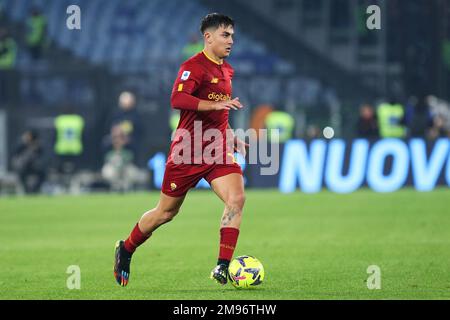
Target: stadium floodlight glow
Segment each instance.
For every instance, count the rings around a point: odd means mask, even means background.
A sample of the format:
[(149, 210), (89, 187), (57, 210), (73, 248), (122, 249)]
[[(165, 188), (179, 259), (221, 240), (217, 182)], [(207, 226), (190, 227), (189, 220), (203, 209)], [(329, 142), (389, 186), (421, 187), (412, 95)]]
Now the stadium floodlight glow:
[[(406, 145), (402, 140), (396, 139), (385, 139), (383, 140), (379, 140), (372, 148), (369, 158), (367, 177), (367, 183), (372, 189), (378, 192), (392, 192), (397, 190), (403, 186), (408, 176), (409, 162), (409, 151)], [(386, 159), (390, 154), (393, 158), (391, 172), (385, 176), (383, 172)]]
[(327, 139), (331, 139), (333, 138), (335, 133), (333, 128), (328, 126), (323, 129), (323, 136)]

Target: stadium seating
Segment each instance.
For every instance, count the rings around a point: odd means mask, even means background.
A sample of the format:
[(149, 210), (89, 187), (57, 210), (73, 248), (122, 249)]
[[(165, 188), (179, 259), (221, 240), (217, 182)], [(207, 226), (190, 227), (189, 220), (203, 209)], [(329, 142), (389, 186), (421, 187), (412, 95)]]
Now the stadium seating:
[[(18, 22), (24, 22), (32, 5), (41, 8), (48, 19), (48, 33), (53, 43), (60, 47), (68, 50), (78, 57), (85, 59), (94, 64), (104, 65), (117, 73), (143, 71), (151, 71), (153, 65), (166, 64), (177, 64), (181, 60), (180, 53), (192, 34), (198, 33), (199, 17), (205, 16), (209, 12), (195, 1), (172, 0), (168, 1), (160, 0), (145, 1), (135, 0), (124, 1), (116, 0), (99, 0), (95, 1), (81, 0), (20, 0), (10, 1), (0, 0), (5, 10), (12, 20)], [(272, 72), (292, 70), (292, 66), (271, 53), (260, 43), (254, 41), (243, 34), (238, 34), (233, 56), (233, 62), (236, 68), (248, 73), (261, 72)], [(82, 30), (70, 30), (66, 27), (67, 7), (73, 4), (78, 5), (81, 9)], [(26, 58), (20, 58), (19, 62), (26, 63)], [(167, 21), (172, 21), (168, 27)]]
[[(9, 19), (17, 26), (23, 26), (33, 5), (42, 10), (48, 20), (48, 34), (54, 49), (63, 49), (55, 53), (56, 58), (48, 57), (40, 61), (33, 61), (26, 50), (19, 50), (17, 69), (28, 73), (32, 70), (43, 70), (47, 67), (57, 73), (61, 72), (66, 64), (71, 66), (70, 70), (79, 66), (103, 66), (114, 75), (120, 75), (116, 81), (122, 83), (118, 87), (131, 87), (148, 105), (157, 103), (158, 107), (167, 106), (167, 89), (173, 84), (173, 76), (182, 59), (181, 55), (183, 47), (188, 43), (192, 35), (199, 32), (199, 19), (210, 11), (197, 0), (184, 1), (180, 0), (129, 0), (125, 1), (115, 0), (0, 0)], [(288, 109), (294, 112), (301, 107), (317, 110), (317, 114), (327, 117), (327, 113), (320, 111), (328, 108), (321, 97), (327, 95), (330, 88), (313, 76), (305, 76), (292, 62), (281, 58), (274, 53), (263, 40), (257, 41), (242, 30), (244, 23), (237, 20), (235, 44), (230, 61), (237, 72), (233, 84), (234, 94), (248, 107), (233, 120), (244, 126), (249, 118), (253, 108), (261, 104), (270, 104), (280, 109)], [(69, 16), (66, 11), (69, 5), (78, 5), (81, 10), (81, 30), (69, 30), (65, 22)], [(61, 66), (57, 66), (56, 62), (60, 62)]]

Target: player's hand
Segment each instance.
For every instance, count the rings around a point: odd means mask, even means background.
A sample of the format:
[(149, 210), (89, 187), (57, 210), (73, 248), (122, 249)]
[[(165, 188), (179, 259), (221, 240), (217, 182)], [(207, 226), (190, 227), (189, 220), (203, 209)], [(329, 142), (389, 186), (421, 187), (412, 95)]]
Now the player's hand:
[(235, 151), (239, 153), (245, 158), (246, 156), (246, 148), (249, 147), (249, 144), (242, 140), (236, 137), (234, 139), (234, 147)]
[(212, 105), (212, 110), (216, 111), (221, 110), (232, 110), (230, 109), (237, 110), (238, 110), (244, 107), (243, 106), (240, 102), (238, 97), (234, 98), (236, 99), (231, 100), (221, 101), (216, 103)]

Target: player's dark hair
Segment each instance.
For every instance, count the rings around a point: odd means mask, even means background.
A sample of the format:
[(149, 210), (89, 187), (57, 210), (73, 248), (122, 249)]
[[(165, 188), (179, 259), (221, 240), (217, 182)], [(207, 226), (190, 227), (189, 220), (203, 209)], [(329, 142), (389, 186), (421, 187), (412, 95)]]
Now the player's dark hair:
[(216, 29), (222, 26), (226, 28), (226, 27), (230, 26), (234, 27), (234, 23), (233, 19), (228, 16), (222, 14), (216, 13), (211, 13), (207, 15), (202, 19), (200, 30), (203, 35), (207, 29), (212, 28)]

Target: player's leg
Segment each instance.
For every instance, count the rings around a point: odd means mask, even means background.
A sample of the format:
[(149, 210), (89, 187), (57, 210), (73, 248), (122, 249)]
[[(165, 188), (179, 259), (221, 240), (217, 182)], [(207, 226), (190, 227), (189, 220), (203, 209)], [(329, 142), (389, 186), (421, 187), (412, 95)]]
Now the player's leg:
[(137, 247), (144, 243), (158, 227), (171, 221), (179, 211), (184, 200), (185, 196), (173, 197), (168, 196), (161, 192), (159, 201), (156, 207), (144, 213), (139, 221), (136, 225), (128, 238), (124, 244), (125, 249), (133, 254)]
[(122, 286), (127, 286), (129, 279), (131, 258), (137, 247), (143, 244), (152, 234), (158, 227), (172, 220), (178, 212), (184, 200), (185, 196), (175, 197), (171, 197), (161, 193), (159, 202), (155, 208), (144, 213), (139, 222), (135, 226), (129, 236), (125, 241), (121, 240), (117, 242), (115, 256), (114, 275), (118, 283)]
[(211, 277), (223, 285), (227, 282), (227, 274), (228, 266), (233, 255), (237, 242), (242, 218), (242, 214), (245, 201), (245, 196), (243, 178), (241, 173), (232, 173), (227, 175), (219, 177), (211, 181), (211, 186), (214, 191), (224, 203), (225, 207), (221, 221), (220, 230), (220, 245), (217, 266), (212, 272)]
[(185, 198), (185, 195), (180, 197), (171, 197), (161, 193), (159, 202), (155, 208), (143, 214), (138, 224), (139, 229), (145, 234), (149, 235), (159, 227), (164, 224), (169, 222), (176, 216), (180, 209)]

